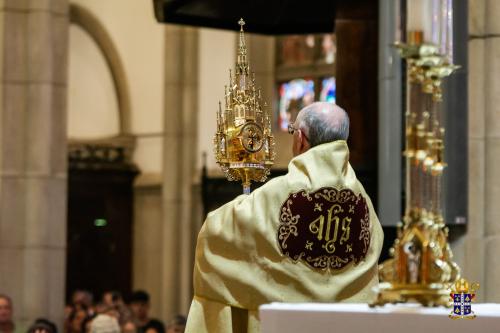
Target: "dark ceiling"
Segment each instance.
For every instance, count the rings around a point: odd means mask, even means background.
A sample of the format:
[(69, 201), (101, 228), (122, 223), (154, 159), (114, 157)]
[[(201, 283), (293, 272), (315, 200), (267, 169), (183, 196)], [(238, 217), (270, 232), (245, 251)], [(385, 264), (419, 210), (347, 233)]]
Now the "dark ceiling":
[(233, 30), (238, 30), (238, 20), (243, 17), (246, 22), (245, 31), (250, 32), (273, 35), (286, 34), (324, 33), (334, 31), (334, 22), (336, 10), (336, 0), (330, 0), (319, 1), (315, 0), (304, 1), (292, 0), (249, 0), (245, 1), (227, 0), (153, 0), (155, 15), (158, 22), (180, 24)]

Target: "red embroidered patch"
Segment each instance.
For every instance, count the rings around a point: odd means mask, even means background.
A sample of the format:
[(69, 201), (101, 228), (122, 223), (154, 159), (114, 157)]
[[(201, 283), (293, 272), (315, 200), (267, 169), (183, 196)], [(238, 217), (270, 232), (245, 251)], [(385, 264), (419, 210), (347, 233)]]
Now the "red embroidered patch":
[(280, 214), (280, 223), (277, 236), (281, 252), (296, 262), (300, 260), (312, 268), (322, 270), (341, 269), (351, 262), (357, 263), (365, 258), (370, 244), (370, 224), (368, 207), (365, 199), (361, 194), (357, 195), (349, 189), (338, 189), (326, 187), (311, 193), (303, 191), (291, 194), (281, 207)]

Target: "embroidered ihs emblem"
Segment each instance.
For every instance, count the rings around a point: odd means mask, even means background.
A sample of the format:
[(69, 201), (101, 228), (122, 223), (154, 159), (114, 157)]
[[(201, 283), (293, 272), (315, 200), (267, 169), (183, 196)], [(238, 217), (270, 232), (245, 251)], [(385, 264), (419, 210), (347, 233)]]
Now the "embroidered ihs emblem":
[(361, 194), (357, 195), (349, 189), (338, 189), (326, 187), (311, 193), (303, 191), (291, 194), (280, 208), (280, 224), (278, 228), (277, 239), (282, 253), (290, 258), (295, 262), (301, 261), (312, 268), (322, 270), (340, 269), (352, 262), (357, 263), (365, 258), (370, 244), (370, 227), (369, 212), (366, 200)]

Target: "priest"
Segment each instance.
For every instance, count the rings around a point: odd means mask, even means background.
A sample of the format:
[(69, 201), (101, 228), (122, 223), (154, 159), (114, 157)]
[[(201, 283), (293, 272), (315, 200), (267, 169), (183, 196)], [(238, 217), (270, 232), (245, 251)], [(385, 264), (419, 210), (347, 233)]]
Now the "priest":
[(288, 165), (288, 174), (273, 179), (249, 195), (242, 195), (209, 214), (198, 236), (194, 273), (194, 296), (189, 313), (186, 332), (191, 333), (259, 332), (258, 306), (272, 302), (371, 302), (376, 296), (374, 289), (378, 284), (378, 261), (383, 241), (383, 232), (371, 202), (349, 163), (349, 150), (346, 142), (349, 134), (349, 117), (343, 109), (333, 103), (317, 102), (306, 107), (300, 111), (294, 123), (289, 126), (289, 133), (293, 135), (293, 158)]

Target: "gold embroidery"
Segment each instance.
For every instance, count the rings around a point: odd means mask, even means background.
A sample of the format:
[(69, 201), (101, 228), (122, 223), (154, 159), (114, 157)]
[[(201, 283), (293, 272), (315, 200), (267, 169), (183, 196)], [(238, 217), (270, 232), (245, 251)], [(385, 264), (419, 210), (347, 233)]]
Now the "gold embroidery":
[(329, 254), (333, 254), (335, 251), (335, 245), (333, 240), (331, 240), (326, 243), (327, 244), (322, 245), (322, 249), (323, 247)]
[[(370, 227), (369, 210), (366, 200), (361, 194), (357, 195), (349, 189), (322, 188), (314, 192), (308, 193), (304, 191), (292, 193), (281, 207), (280, 214), (280, 223), (277, 236), (282, 253), (290, 258), (295, 262), (301, 261), (313, 268), (325, 271), (333, 270), (342, 268), (351, 262), (357, 264), (366, 256), (370, 243)], [(304, 251), (308, 252), (307, 256)]]
[(321, 241), (323, 237), (323, 231), (324, 217), (325, 216), (321, 215), (319, 217), (309, 224), (309, 231), (313, 234), (317, 235), (317, 239)]
[(345, 217), (342, 222), (342, 228), (343, 232), (340, 241), (341, 246), (344, 242), (349, 240), (350, 232), (350, 224), (352, 219), (348, 217)]
[(282, 208), (282, 213), (279, 219), (286, 222), (282, 223), (279, 229), (279, 234), (278, 239), (282, 241), (282, 246), (285, 250), (287, 247), (286, 241), (290, 235), (298, 236), (297, 228), (297, 224), (301, 215), (296, 215), (294, 216), (291, 212), (290, 205), (294, 202), (290, 199), (288, 199), (286, 208)]

